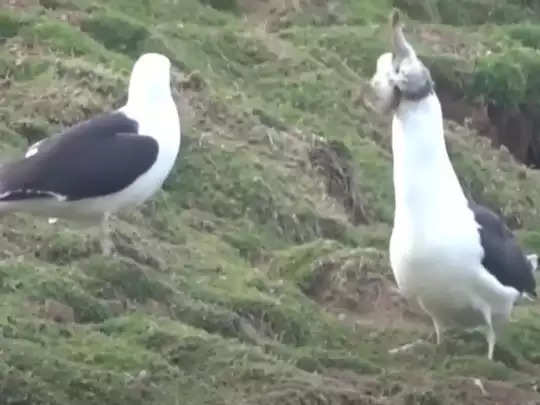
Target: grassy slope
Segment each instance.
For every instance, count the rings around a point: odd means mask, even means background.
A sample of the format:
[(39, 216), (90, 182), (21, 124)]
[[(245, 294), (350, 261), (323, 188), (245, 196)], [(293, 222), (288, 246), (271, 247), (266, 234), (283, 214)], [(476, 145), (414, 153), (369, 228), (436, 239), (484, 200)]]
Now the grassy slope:
[[(10, 404), (388, 404), (492, 403), (493, 397), (507, 404), (540, 398), (535, 391), (539, 376), (540, 307), (521, 305), (497, 349), (495, 364), (484, 361), (485, 345), (481, 336), (451, 333), (443, 346), (392, 358), (387, 350), (430, 333), (429, 322), (401, 302), (393, 290), (385, 248), (392, 218), (391, 160), (387, 125), (368, 110), (362, 101), (365, 82), (385, 44), (380, 23), (385, 21), (391, 2), (341, 0), (332, 12), (313, 5), (287, 14), (266, 33), (257, 26), (265, 16), (264, 3), (251, 2), (249, 19), (202, 5), (198, 0), (167, 1), (163, 0), (16, 0), (0, 7), (0, 151), (3, 158), (20, 154), (31, 141), (124, 101), (127, 74), (135, 56), (146, 50), (158, 50), (170, 56), (175, 66), (174, 85), (184, 125), (181, 158), (160, 195), (139, 210), (122, 213), (115, 223), (115, 239), (120, 255), (103, 260), (94, 239), (67, 223), (48, 226), (45, 220), (23, 215), (3, 216), (0, 239), (0, 326), (1, 330), (0, 397)], [(531, 249), (540, 249), (538, 202), (540, 198), (540, 177), (458, 126), (450, 125), (449, 146), (467, 190), (522, 226), (518, 233)], [(426, 22), (413, 35), (428, 35), (422, 52), (440, 71), (438, 78), (458, 82), (467, 71), (448, 70), (447, 58), (470, 63), (470, 56), (496, 43), (501, 27), (480, 28), (431, 25), (444, 20), (445, 1), (419, 12), (413, 0), (401, 4)], [(492, 397), (484, 397), (470, 377), (481, 378)], [(488, 0), (463, 0), (479, 7), (494, 7)], [(459, 55), (452, 53), (455, 44), (464, 44)]]

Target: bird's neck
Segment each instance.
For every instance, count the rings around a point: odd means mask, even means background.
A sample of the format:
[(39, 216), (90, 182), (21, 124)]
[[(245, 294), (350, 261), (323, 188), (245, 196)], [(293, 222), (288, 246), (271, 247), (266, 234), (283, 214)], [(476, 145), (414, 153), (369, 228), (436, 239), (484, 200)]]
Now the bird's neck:
[(148, 123), (154, 128), (157, 124), (162, 125), (176, 121), (178, 118), (178, 112), (173, 98), (170, 89), (161, 87), (149, 88), (144, 88), (131, 86), (129, 90), (127, 102), (124, 108), (129, 115), (138, 117), (138, 122), (143, 122), (152, 121)]
[(431, 214), (442, 216), (448, 207), (462, 207), (467, 205), (466, 200), (449, 158), (446, 148), (443, 130), (443, 121), (440, 103), (436, 95), (432, 94), (418, 101), (403, 100), (394, 114), (392, 128), (393, 169), (396, 212), (396, 217), (403, 216), (420, 218), (427, 217)]
[(166, 88), (143, 88), (132, 86), (129, 87), (127, 104), (133, 109), (159, 109), (174, 103), (170, 89)]
[(162, 148), (170, 153), (175, 154), (179, 148), (181, 135), (180, 126), (180, 121), (176, 105), (171, 95), (167, 95), (162, 93), (162, 97), (148, 98), (139, 96), (135, 97), (130, 93), (126, 104), (121, 110), (130, 117), (136, 120), (139, 125), (138, 129), (140, 134), (151, 136), (157, 140)]

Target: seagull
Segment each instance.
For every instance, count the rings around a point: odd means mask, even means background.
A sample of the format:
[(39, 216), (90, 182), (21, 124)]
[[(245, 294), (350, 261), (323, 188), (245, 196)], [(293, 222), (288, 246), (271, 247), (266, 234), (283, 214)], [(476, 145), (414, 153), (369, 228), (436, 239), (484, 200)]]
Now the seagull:
[(141, 204), (155, 194), (169, 174), (176, 160), (180, 147), (180, 118), (171, 93), (170, 78), (171, 62), (166, 56), (155, 53), (148, 53), (140, 56), (133, 66), (129, 83), (127, 103), (119, 109), (107, 112), (75, 125), (58, 134), (42, 139), (29, 147), (24, 157), (0, 166), (0, 213), (23, 212), (49, 217), (49, 223), (54, 223), (60, 217), (86, 224), (101, 224), (103, 235), (101, 242), (102, 253), (107, 256), (111, 254), (113, 245), (110, 235), (109, 217), (120, 209)]
[(438, 345), (441, 341), (441, 331), (444, 326), (451, 325), (467, 328), (484, 328), (488, 347), (488, 358), (492, 360), (497, 331), (509, 320), (515, 302), (520, 296), (536, 297), (536, 285), (533, 273), (537, 265), (537, 256), (524, 254), (510, 229), (496, 213), (466, 197), (448, 155), (445, 143), (441, 108), (429, 70), (425, 67), (404, 35), (399, 12), (394, 10), (391, 20), (393, 51), (379, 55), (375, 73), (370, 82), (378, 109), (384, 114), (392, 116), (393, 179), (395, 195), (394, 223), (389, 245), (390, 263), (399, 290), (405, 298), (417, 302), (432, 320)]

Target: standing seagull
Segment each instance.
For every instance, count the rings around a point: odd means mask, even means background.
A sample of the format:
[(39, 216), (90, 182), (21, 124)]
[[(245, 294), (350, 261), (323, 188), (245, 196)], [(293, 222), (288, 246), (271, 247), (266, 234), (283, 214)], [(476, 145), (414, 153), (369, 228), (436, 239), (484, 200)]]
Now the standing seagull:
[(512, 233), (498, 216), (487, 208), (469, 201), (464, 194), (449, 158), (445, 145), (441, 107), (428, 70), (418, 58), (414, 50), (404, 37), (398, 11), (394, 11), (392, 22), (394, 52), (381, 55), (377, 62), (377, 70), (370, 83), (377, 98), (379, 108), (384, 112), (393, 114), (392, 129), (393, 173), (395, 196), (395, 210), (394, 225), (390, 242), (390, 262), (400, 292), (408, 299), (415, 300), (432, 319), (438, 344), (441, 339), (441, 327), (450, 324), (468, 327), (485, 326), (488, 346), (488, 357), (492, 359), (496, 337), (495, 330), (509, 319), (515, 301), (521, 294), (536, 296), (533, 270), (534, 254), (529, 259), (523, 254)]
[(24, 211), (39, 215), (72, 219), (87, 223), (101, 223), (104, 234), (101, 243), (103, 254), (110, 255), (112, 247), (109, 225), (109, 215), (120, 209), (142, 203), (153, 195), (159, 189), (173, 167), (180, 148), (180, 122), (177, 109), (171, 94), (170, 83), (171, 64), (168, 58), (160, 54), (150, 53), (141, 56), (134, 65), (130, 79), (127, 103), (122, 108), (78, 124), (57, 135), (41, 140), (29, 148), (24, 158), (0, 166), (0, 212)]

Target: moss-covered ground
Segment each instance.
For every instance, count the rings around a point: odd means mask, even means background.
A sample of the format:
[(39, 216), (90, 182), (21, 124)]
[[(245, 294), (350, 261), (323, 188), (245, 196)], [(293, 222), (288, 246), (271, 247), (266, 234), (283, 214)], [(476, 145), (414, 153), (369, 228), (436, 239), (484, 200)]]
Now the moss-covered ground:
[[(418, 339), (430, 340), (431, 324), (418, 310), (399, 299), (388, 265), (387, 246), (393, 211), (389, 126), (386, 120), (373, 114), (365, 100), (366, 80), (373, 72), (376, 57), (386, 48), (386, 19), (393, 2), (389, 0), (290, 1), (268, 0), (1, 0), (0, 5), (0, 157), (4, 160), (21, 155), (29, 143), (125, 101), (127, 77), (135, 57), (146, 50), (168, 54), (174, 64), (174, 93), (182, 116), (183, 136), (180, 157), (162, 192), (139, 209), (121, 213), (113, 222), (117, 256), (104, 259), (93, 233), (63, 220), (50, 226), (45, 219), (21, 214), (3, 216), (0, 227), (0, 403), (21, 405), (232, 404), (530, 404), (540, 402), (540, 304), (521, 303), (497, 346), (494, 363), (486, 360), (484, 339), (480, 334), (449, 331), (440, 347), (428, 344), (391, 356), (388, 350)], [(535, 1), (500, 0), (395, 0), (412, 19), (408, 29), (438, 82), (474, 97), (493, 98), (509, 104), (533, 98), (538, 79), (540, 32), (534, 22), (540, 13)], [(540, 174), (516, 163), (505, 150), (493, 150), (485, 139), (454, 123), (447, 122), (449, 149), (467, 193), (506, 216), (529, 251), (540, 251)]]

